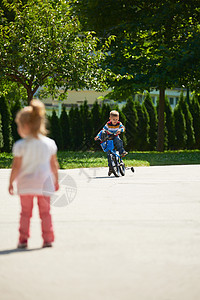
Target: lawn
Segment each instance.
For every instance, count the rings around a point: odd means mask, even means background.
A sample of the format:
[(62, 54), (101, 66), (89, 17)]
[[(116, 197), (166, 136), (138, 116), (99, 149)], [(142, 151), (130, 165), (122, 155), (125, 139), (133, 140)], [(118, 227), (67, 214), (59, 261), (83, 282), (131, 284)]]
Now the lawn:
[[(163, 153), (157, 152), (130, 152), (124, 160), (126, 166), (148, 166), (171, 165), (199, 164), (200, 164), (200, 150), (195, 150), (191, 151), (168, 151)], [(73, 151), (66, 152), (58, 151), (58, 158), (61, 169), (83, 168), (96, 167), (107, 167), (107, 160), (105, 152), (71, 152)], [(10, 168), (12, 163), (12, 154), (8, 153), (0, 153), (0, 168)]]

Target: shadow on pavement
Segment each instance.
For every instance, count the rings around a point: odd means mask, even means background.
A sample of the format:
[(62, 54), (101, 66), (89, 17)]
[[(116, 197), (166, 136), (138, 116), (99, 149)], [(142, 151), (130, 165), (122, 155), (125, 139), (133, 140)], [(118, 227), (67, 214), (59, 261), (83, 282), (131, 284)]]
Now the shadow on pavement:
[(42, 249), (44, 248), (39, 248), (25, 249), (21, 249), (15, 248), (13, 249), (1, 250), (0, 253), (0, 255), (4, 255), (16, 253), (27, 252), (37, 251)]
[(112, 176), (108, 176), (96, 177), (91, 177), (89, 178), (96, 179), (100, 179), (113, 178), (117, 178), (119, 177), (115, 177), (113, 174)]

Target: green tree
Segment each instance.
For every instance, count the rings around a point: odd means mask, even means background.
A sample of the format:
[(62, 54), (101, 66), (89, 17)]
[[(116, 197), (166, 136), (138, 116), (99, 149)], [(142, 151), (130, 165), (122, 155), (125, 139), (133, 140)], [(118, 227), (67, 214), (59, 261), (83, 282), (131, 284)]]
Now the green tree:
[(151, 97), (149, 93), (146, 94), (143, 104), (147, 111), (149, 116), (149, 126), (150, 124), (149, 133), (149, 150), (154, 150), (156, 149), (157, 137), (157, 122), (158, 124), (157, 118), (157, 114), (156, 109), (154, 105)]
[(12, 118), (9, 106), (6, 97), (2, 95), (1, 97), (0, 95), (0, 112), (2, 120), (2, 132), (3, 136), (4, 144), (2, 151), (6, 152), (10, 152), (12, 147), (13, 140), (12, 135), (12, 127), (11, 129)]
[(5, 0), (4, 2), (13, 13), (12, 17), (15, 19), (12, 22), (4, 16), (0, 21), (0, 51), (1, 55), (0, 66), (0, 76), (23, 86), (27, 92), (28, 102), (32, 99), (40, 86), (46, 86), (51, 94), (55, 92), (60, 86), (66, 93), (68, 89), (89, 88), (100, 89), (103, 84), (105, 75), (100, 66), (100, 62), (104, 55), (101, 49), (97, 50), (98, 39), (90, 32), (84, 32), (81, 28), (78, 18), (74, 14), (72, 6), (73, 1), (57, 1), (45, 0), (27, 1), (27, 4), (22, 7), (19, 0), (11, 4)]
[(137, 113), (138, 119), (138, 128), (137, 132), (136, 149), (139, 150), (148, 150), (149, 142), (149, 127), (150, 129), (149, 122), (149, 116), (148, 114), (145, 106), (140, 104), (139, 101), (136, 101), (134, 102)]
[(58, 148), (58, 150), (64, 149), (63, 148), (63, 143), (61, 129), (60, 122), (55, 110), (54, 109), (51, 117), (50, 120), (50, 134), (51, 138), (55, 141)]
[(62, 150), (70, 150), (71, 141), (70, 130), (69, 118), (67, 113), (66, 110), (65, 106), (62, 106), (62, 110), (60, 118), (60, 124), (62, 139), (63, 143), (62, 144)]
[(123, 107), (122, 111), (126, 118), (126, 134), (127, 146), (127, 150), (135, 150), (136, 148), (136, 142), (138, 131), (138, 119), (137, 112), (135, 107), (134, 102), (132, 98), (129, 98), (127, 101), (126, 105)]
[(192, 149), (194, 148), (195, 140), (193, 125), (193, 121), (192, 116), (190, 112), (189, 107), (186, 100), (183, 96), (183, 93), (181, 93), (180, 98), (178, 104), (180, 107), (184, 115), (185, 120), (186, 124), (186, 133), (187, 137), (186, 142), (186, 148), (188, 149)]
[(78, 2), (79, 11), (82, 16), (83, 23), (88, 28), (96, 30), (102, 38), (113, 33), (116, 37), (111, 46), (111, 56), (108, 55), (104, 66), (117, 75), (109, 79), (109, 83), (114, 89), (113, 93), (115, 97), (126, 98), (135, 91), (154, 88), (159, 89), (159, 100), (160, 102), (158, 116), (157, 147), (159, 151), (164, 151), (165, 105), (165, 89), (183, 85), (191, 87), (199, 88), (200, 66), (200, 52), (198, 51), (200, 44), (200, 29), (199, 25), (200, 13), (199, 6), (196, 0), (186, 1), (173, 0), (163, 1), (118, 1), (84, 0)]
[(180, 106), (178, 105), (177, 105), (174, 110), (174, 114), (175, 132), (175, 148), (179, 150), (181, 149), (185, 149), (186, 145), (186, 141), (187, 137), (186, 132), (186, 124), (183, 112), (182, 111)]

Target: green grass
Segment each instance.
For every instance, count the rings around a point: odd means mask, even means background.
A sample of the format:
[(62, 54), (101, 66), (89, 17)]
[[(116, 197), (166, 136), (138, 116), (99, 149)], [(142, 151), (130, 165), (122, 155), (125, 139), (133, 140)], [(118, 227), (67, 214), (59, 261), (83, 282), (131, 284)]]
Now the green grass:
[[(191, 151), (168, 151), (163, 153), (155, 152), (130, 152), (124, 160), (127, 166), (148, 166), (171, 165), (199, 164), (200, 164), (200, 150), (195, 150)], [(102, 167), (107, 167), (107, 158), (105, 152), (74, 152), (70, 151), (68, 152), (64, 152), (58, 151), (58, 157), (60, 168), (65, 169), (79, 168)], [(5, 153), (0, 153), (0, 168), (10, 168), (12, 163), (13, 154)]]
[(163, 153), (157, 152), (136, 152), (130, 153), (127, 157), (127, 159), (131, 159), (133, 158), (137, 160), (142, 160), (147, 161), (150, 166), (174, 165), (181, 165), (196, 164), (200, 164), (200, 150), (181, 150), (179, 151), (167, 151)]

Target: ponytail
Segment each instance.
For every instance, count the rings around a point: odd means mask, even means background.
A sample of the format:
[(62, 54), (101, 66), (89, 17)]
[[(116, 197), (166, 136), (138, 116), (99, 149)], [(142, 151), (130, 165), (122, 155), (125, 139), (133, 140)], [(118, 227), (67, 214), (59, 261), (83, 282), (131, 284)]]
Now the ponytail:
[(37, 136), (39, 132), (40, 133), (46, 136), (47, 132), (45, 125), (45, 108), (44, 104), (40, 101), (36, 99), (32, 99), (30, 103), (30, 106), (25, 107), (17, 113), (16, 120), (15, 120), (17, 124), (20, 123), (22, 124), (20, 125), (28, 124), (30, 127), (31, 133), (35, 136)]
[(44, 104), (40, 101), (36, 99), (32, 99), (34, 100), (31, 100), (30, 105), (32, 108), (32, 114), (34, 118), (34, 116), (37, 117), (44, 118), (45, 116), (45, 108)]

